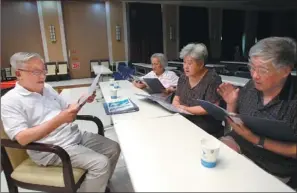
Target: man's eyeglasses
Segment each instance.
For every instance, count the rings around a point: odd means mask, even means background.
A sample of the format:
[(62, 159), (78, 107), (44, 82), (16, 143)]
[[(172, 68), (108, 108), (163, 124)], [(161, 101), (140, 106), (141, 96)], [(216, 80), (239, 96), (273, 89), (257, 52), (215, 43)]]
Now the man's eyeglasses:
[(270, 71), (267, 69), (259, 67), (258, 68), (254, 67), (250, 62), (248, 65), (247, 63), (247, 66), (250, 72), (252, 73), (257, 72), (258, 75), (263, 76), (267, 75)]
[(47, 70), (32, 70), (34, 71), (23, 69), (17, 69), (20, 71), (29, 72), (36, 76), (45, 75), (46, 76), (48, 72)]

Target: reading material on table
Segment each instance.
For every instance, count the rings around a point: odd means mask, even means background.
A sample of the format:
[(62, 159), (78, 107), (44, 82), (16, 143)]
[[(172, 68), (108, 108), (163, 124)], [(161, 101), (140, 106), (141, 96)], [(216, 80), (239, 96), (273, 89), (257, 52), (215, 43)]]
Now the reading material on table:
[(139, 111), (139, 107), (128, 98), (123, 99), (112, 101), (103, 103), (105, 111), (107, 115), (118, 114), (120, 114), (132, 112)]
[(81, 105), (85, 103), (89, 97), (93, 95), (94, 91), (96, 90), (96, 86), (99, 80), (101, 74), (98, 74), (93, 81), (91, 85), (88, 90), (88, 93), (80, 98), (78, 102), (79, 105)]
[(293, 129), (288, 126), (285, 122), (280, 120), (263, 118), (246, 115), (241, 114), (237, 114), (229, 112), (222, 108), (214, 104), (207, 101), (201, 100), (198, 99), (199, 103), (200, 106), (205, 109), (208, 113), (214, 117), (219, 120), (224, 120), (227, 116), (231, 119), (236, 123), (242, 123), (248, 128), (255, 133), (264, 137), (267, 137), (272, 139), (284, 141), (297, 142), (297, 135), (295, 134)]
[(177, 108), (171, 104), (166, 102), (167, 101), (162, 100), (160, 97), (156, 96), (148, 95), (141, 94), (137, 94), (135, 95), (140, 96), (153, 101), (158, 103), (159, 104), (163, 107), (171, 112), (183, 114), (193, 115), (192, 114), (184, 110)]

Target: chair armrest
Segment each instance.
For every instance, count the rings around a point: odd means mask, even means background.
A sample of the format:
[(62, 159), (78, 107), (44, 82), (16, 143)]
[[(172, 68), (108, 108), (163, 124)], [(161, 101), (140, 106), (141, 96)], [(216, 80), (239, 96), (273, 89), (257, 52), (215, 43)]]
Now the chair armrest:
[(98, 117), (89, 115), (77, 115), (76, 120), (83, 120), (96, 122), (94, 123), (97, 125), (98, 129), (98, 134), (104, 136), (104, 127), (102, 122)]
[(11, 139), (1, 139), (1, 145), (5, 147), (15, 148), (20, 149), (32, 150), (46, 152), (54, 153), (58, 155), (62, 160), (69, 160), (70, 162), (70, 158), (68, 154), (64, 149), (59, 146), (48, 144), (33, 142), (24, 146), (20, 145), (18, 142), (10, 140)]
[(11, 148), (22, 149), (39, 151), (44, 152), (48, 152), (57, 154), (60, 158), (62, 162), (63, 174), (64, 181), (65, 185), (65, 187), (71, 187), (75, 184), (73, 174), (71, 161), (69, 155), (64, 149), (59, 146), (48, 144), (33, 142), (24, 146), (20, 145), (18, 142), (10, 140), (11, 139), (1, 139), (1, 146)]

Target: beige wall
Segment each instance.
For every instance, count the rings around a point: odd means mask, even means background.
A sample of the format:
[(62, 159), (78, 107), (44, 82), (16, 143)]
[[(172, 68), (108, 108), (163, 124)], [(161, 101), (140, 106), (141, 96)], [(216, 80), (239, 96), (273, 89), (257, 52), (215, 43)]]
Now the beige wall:
[[(91, 17), (87, 20), (81, 19), (71, 13), (68, 13), (75, 10), (68, 6), (66, 18), (65, 17), (65, 13), (63, 11), (63, 16), (65, 32), (61, 34), (60, 28), (59, 11), (58, 7), (59, 1), (42, 1), (20, 2), (8, 2), (6, 1), (2, 3), (2, 17), (1, 21), (2, 35), (1, 63), (3, 67), (9, 66), (9, 59), (12, 54), (18, 51), (31, 51), (40, 53), (45, 59), (43, 47), (45, 46), (45, 50), (49, 61), (64, 61), (63, 50), (63, 44), (61, 36), (66, 38), (66, 44), (72, 41), (71, 47), (66, 46), (65, 52), (68, 54), (69, 49), (82, 49), (89, 53), (97, 52), (92, 59), (105, 59), (110, 57), (109, 53), (107, 36), (110, 35), (112, 56), (113, 61), (125, 60), (125, 43), (123, 13), (123, 6), (121, 2), (115, 1), (110, 1), (110, 12), (105, 11), (104, 2), (100, 2), (103, 6), (104, 11), (99, 13), (92, 12), (95, 7), (88, 4), (97, 3), (93, 1), (78, 2), (84, 4), (86, 4), (84, 12), (88, 9), (86, 17)], [(73, 45), (73, 43), (78, 41), (72, 39), (80, 37), (83, 42), (88, 39), (87, 31), (83, 29), (78, 30), (77, 35), (73, 35), (73, 33), (67, 33), (67, 28), (73, 30), (75, 25), (75, 30), (79, 26), (87, 26), (92, 31), (88, 31), (88, 33), (94, 35), (89, 38), (99, 37), (95, 38), (101, 41), (91, 42), (96, 45), (96, 48), (82, 44), (82, 46)], [(89, 63), (83, 62), (83, 73), (73, 73), (73, 78), (85, 77), (89, 76)], [(54, 24), (56, 36), (56, 42), (50, 42), (49, 26)], [(116, 26), (119, 25), (121, 29), (121, 41), (116, 41)], [(110, 31), (106, 30), (108, 25), (110, 26)], [(75, 2), (70, 1), (69, 4), (75, 4)], [(42, 32), (44, 32), (44, 39), (42, 39)], [(73, 17), (76, 17), (75, 22), (73, 22)], [(67, 21), (71, 21), (71, 23), (66, 24)], [(95, 25), (91, 24), (92, 22), (96, 22)], [(109, 20), (105, 20), (108, 15)], [(92, 17), (101, 17), (96, 19)], [(89, 26), (97, 26), (92, 28)], [(62, 2), (64, 6), (66, 4)]]
[[(163, 5), (162, 11), (163, 23), (163, 41), (164, 53), (167, 55), (168, 59), (168, 60), (177, 59), (178, 57), (178, 29), (178, 6), (176, 5)], [(170, 41), (170, 26), (172, 27), (173, 37), (172, 41), (171, 39)]]
[[(101, 2), (97, 1), (90, 1), (86, 2), (78, 1), (63, 1), (63, 10), (64, 22), (66, 38), (67, 48), (71, 53), (69, 57), (70, 69), (70, 73), (72, 78), (83, 78), (90, 77), (91, 71), (90, 60), (97, 59), (97, 60), (104, 59), (108, 59), (109, 55), (107, 35), (107, 30), (106, 13), (105, 4)], [(80, 69), (73, 69), (72, 66), (73, 63), (80, 63)]]
[[(46, 38), (47, 47), (48, 51), (49, 61), (64, 61), (62, 49), (62, 45), (60, 27), (58, 15), (58, 12), (57, 1), (39, 1), (41, 5), (41, 10), (43, 18), (45, 34)], [(50, 41), (50, 33), (49, 26), (52, 25), (55, 27), (56, 41), (54, 43)]]
[(36, 2), (13, 2), (3, 1), (1, 5), (1, 68), (10, 67), (10, 57), (16, 52), (24, 51), (35, 52), (39, 53), (42, 57), (44, 55), (43, 51), (42, 40), (40, 30), (40, 26), (38, 16), (37, 6)]
[[(112, 49), (113, 61), (121, 61), (125, 60), (125, 43), (124, 30), (123, 11), (123, 7), (122, 2), (114, 1), (110, 1), (110, 12), (106, 14), (110, 14), (110, 25), (112, 45)], [(116, 25), (119, 25), (121, 29), (121, 40), (119, 41), (116, 40)]]

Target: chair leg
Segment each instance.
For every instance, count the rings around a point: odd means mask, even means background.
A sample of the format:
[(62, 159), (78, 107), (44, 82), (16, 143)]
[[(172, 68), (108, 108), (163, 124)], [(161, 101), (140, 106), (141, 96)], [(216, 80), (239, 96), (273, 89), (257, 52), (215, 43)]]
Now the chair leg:
[(105, 193), (110, 193), (111, 192), (109, 187), (106, 187)]
[(288, 183), (286, 184), (292, 188), (292, 189), (297, 190), (297, 175), (293, 175), (295, 176), (292, 176)]
[(11, 179), (11, 174), (13, 170), (11, 163), (8, 161), (9, 159), (5, 149), (2, 145), (1, 148), (1, 167), (3, 168), (3, 172), (4, 172), (8, 187), (9, 193), (18, 193), (18, 188), (15, 184), (12, 178)]
[(18, 192), (18, 188), (12, 181), (12, 179), (7, 179), (8, 189), (9, 189), (9, 193), (20, 193)]

